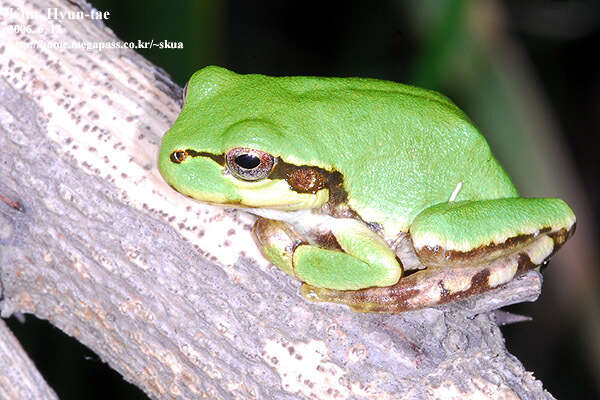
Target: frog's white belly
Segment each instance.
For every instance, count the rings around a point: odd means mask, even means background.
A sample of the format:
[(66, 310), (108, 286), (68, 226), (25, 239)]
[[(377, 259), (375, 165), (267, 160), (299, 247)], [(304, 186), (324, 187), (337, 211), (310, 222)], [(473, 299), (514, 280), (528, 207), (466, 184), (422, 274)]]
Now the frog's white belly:
[(314, 213), (309, 209), (305, 209), (294, 211), (286, 211), (270, 209), (256, 208), (245, 210), (251, 213), (264, 218), (286, 222), (300, 235), (304, 237), (309, 237), (315, 234), (323, 234), (331, 231), (332, 227), (340, 223), (340, 220), (329, 215)]

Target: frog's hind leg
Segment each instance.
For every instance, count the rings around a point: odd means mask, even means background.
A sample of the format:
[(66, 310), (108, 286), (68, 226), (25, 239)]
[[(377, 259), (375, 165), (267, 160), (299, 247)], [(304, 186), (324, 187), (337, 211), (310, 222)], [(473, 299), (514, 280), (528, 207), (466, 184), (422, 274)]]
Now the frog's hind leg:
[(575, 221), (573, 213), (563, 201), (555, 199), (519, 199), (515, 198), (474, 202), (445, 203), (429, 208), (415, 219), (410, 231), (416, 253), (421, 262), (427, 269), (411, 274), (390, 287), (372, 288), (354, 291), (336, 291), (303, 285), (304, 296), (313, 300), (347, 303), (354, 311), (367, 312), (398, 312), (446, 303), (467, 297), (502, 285), (516, 276), (545, 264), (556, 251), (574, 233)]
[(403, 278), (395, 285), (388, 287), (376, 287), (359, 290), (338, 291), (329, 289), (319, 288), (306, 284), (302, 285), (302, 294), (308, 299), (315, 301), (346, 303), (354, 312), (368, 312), (395, 313), (443, 304), (462, 299), (492, 289), (509, 281), (516, 276), (538, 267), (547, 262), (551, 255), (544, 257), (554, 245), (550, 237), (544, 236), (524, 249), (507, 257), (497, 259), (487, 263), (477, 265), (460, 267), (431, 267), (411, 274)]
[(575, 215), (565, 202), (559, 199), (517, 198), (507, 198), (482, 201), (464, 201), (453, 203), (442, 203), (426, 209), (417, 216), (411, 225), (410, 234), (415, 252), (423, 265), (427, 267), (462, 267), (482, 264), (510, 255), (528, 247), (543, 236), (553, 238), (554, 245), (548, 248), (548, 252), (555, 252), (573, 232), (575, 227)]

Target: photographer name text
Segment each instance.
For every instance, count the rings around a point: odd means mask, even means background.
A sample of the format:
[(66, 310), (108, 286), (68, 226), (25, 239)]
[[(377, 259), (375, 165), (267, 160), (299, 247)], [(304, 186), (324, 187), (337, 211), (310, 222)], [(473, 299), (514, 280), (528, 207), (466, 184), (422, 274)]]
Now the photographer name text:
[(48, 19), (59, 20), (82, 20), (88, 18), (94, 20), (108, 20), (110, 17), (110, 11), (101, 11), (93, 9), (88, 13), (81, 11), (64, 11), (58, 8), (47, 8), (47, 15)]

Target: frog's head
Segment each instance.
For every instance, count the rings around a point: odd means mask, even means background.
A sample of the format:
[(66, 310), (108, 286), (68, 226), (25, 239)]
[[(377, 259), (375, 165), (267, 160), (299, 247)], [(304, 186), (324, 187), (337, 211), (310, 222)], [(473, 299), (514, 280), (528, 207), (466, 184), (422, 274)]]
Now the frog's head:
[(261, 75), (239, 75), (222, 68), (207, 67), (194, 74), (184, 89), (184, 107), (173, 127), (164, 135), (159, 156), (159, 169), (166, 181), (176, 190), (192, 198), (206, 202), (243, 207), (270, 208), (288, 210), (318, 207), (328, 201), (330, 188), (336, 176), (309, 159), (311, 155), (304, 155), (302, 149), (312, 146), (303, 139), (284, 130), (269, 116), (277, 112), (282, 113), (281, 99), (273, 99), (274, 88), (264, 89), (265, 85), (276, 86), (272, 79)]

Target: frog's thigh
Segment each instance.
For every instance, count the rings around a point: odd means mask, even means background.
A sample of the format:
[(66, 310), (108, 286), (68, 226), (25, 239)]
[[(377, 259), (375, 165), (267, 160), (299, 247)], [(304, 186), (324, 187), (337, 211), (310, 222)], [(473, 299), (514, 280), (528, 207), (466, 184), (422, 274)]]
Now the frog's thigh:
[(299, 245), (293, 255), (294, 272), (301, 280), (313, 286), (339, 290), (358, 289), (375, 286), (388, 286), (397, 283), (402, 273), (402, 269), (397, 261), (394, 253), (387, 245), (384, 240), (359, 221), (348, 219), (336, 219), (331, 226), (331, 231), (340, 249), (327, 249), (312, 245)]
[(482, 201), (467, 201), (439, 204), (426, 209), (417, 216), (411, 225), (410, 233), (417, 256), (425, 266), (448, 267), (461, 267), (481, 264), (516, 252), (529, 246), (542, 235), (552, 237), (554, 244), (548, 251), (553, 252), (562, 244), (573, 231), (576, 217), (566, 203), (559, 199), (508, 198)]

